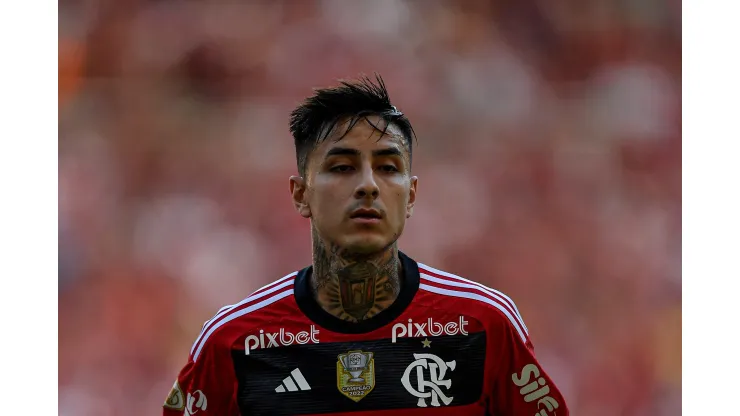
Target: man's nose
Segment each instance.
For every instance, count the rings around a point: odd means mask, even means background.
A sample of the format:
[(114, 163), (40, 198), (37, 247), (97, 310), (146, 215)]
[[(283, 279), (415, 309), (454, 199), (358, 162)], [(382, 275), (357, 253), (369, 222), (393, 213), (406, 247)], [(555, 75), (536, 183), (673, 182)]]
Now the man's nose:
[(372, 168), (367, 168), (362, 170), (360, 182), (357, 187), (355, 193), (356, 198), (365, 198), (369, 196), (373, 199), (377, 198), (379, 194), (379, 188), (375, 180)]

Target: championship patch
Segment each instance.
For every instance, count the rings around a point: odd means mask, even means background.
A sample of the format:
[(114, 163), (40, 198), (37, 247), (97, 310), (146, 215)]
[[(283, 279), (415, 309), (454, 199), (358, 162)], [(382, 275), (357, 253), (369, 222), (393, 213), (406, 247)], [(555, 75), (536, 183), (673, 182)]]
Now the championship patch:
[(184, 409), (185, 405), (184, 396), (182, 391), (177, 380), (176, 380), (163, 406), (165, 408), (178, 411)]
[(337, 373), (337, 389), (344, 395), (353, 401), (358, 402), (372, 391), (375, 386), (375, 373), (373, 353), (360, 351), (350, 351), (344, 354), (340, 354), (336, 365)]

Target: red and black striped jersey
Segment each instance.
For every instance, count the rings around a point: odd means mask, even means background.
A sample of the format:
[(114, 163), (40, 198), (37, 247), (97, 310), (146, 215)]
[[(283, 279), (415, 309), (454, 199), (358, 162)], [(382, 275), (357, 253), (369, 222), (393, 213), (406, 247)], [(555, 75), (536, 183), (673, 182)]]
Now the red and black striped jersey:
[(225, 416), (238, 415), (416, 415), (443, 414), (468, 415), (512, 415), (565, 416), (568, 410), (562, 394), (537, 360), (526, 326), (513, 301), (502, 293), (477, 283), (421, 264), (400, 252), (403, 274), (400, 294), (391, 306), (372, 318), (359, 323), (346, 322), (324, 311), (313, 298), (309, 285), (312, 266), (292, 273), (258, 290), (239, 303), (222, 308), (214, 317), (205, 323), (164, 405), (164, 416), (213, 415)]

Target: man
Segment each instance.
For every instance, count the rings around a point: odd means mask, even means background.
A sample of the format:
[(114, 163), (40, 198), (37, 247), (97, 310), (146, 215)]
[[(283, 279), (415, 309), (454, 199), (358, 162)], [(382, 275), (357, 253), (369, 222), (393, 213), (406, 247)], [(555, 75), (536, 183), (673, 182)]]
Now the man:
[(299, 175), (289, 178), (293, 204), (301, 216), (311, 220), (314, 264), (263, 287), (239, 303), (225, 307), (203, 326), (164, 406), (164, 415), (285, 415), (352, 414), (413, 415), (442, 414), (471, 415), (568, 415), (563, 397), (535, 357), (526, 326), (511, 298), (477, 283), (421, 264), (400, 252), (396, 243), (414, 209), (418, 178), (411, 175), (413, 130), (407, 118), (391, 104), (381, 77), (376, 77), (317, 91), (292, 113), (290, 128), (295, 141)]

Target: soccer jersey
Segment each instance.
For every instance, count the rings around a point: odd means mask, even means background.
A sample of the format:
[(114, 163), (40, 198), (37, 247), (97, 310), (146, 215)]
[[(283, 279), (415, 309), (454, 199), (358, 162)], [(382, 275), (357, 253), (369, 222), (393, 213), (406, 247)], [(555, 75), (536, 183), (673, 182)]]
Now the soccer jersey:
[(343, 321), (327, 312), (314, 300), (309, 283), (312, 266), (292, 273), (258, 290), (239, 303), (222, 308), (213, 318), (205, 323), (190, 352), (188, 361), (180, 373), (164, 406), (164, 416), (183, 415), (358, 415), (514, 415), (565, 416), (568, 411), (562, 395), (535, 357), (528, 331), (514, 303), (502, 293), (465, 279), (421, 264), (399, 252), (403, 271), (400, 294), (391, 306), (370, 319), (356, 323)]

